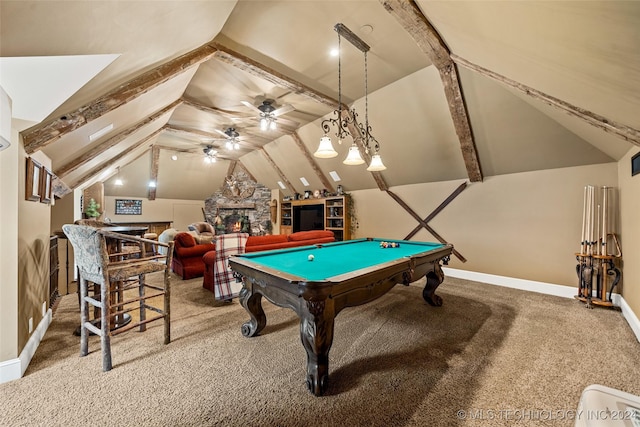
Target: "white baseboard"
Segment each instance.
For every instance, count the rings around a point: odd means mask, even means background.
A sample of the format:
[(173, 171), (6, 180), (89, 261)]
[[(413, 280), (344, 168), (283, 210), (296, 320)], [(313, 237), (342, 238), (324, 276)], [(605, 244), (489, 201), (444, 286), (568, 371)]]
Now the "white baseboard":
[(18, 358), (0, 362), (0, 384), (14, 380), (22, 377), (46, 332), (52, 320), (52, 311), (50, 308), (40, 322), (28, 341)]
[[(508, 277), (455, 269), (443, 267), (443, 270), (446, 276), (485, 283), (528, 291), (568, 298), (574, 298), (577, 292), (576, 288), (572, 287)], [(640, 321), (621, 295), (613, 293), (612, 298), (613, 305), (620, 308), (623, 316), (628, 323), (635, 335), (637, 340), (640, 341)]]

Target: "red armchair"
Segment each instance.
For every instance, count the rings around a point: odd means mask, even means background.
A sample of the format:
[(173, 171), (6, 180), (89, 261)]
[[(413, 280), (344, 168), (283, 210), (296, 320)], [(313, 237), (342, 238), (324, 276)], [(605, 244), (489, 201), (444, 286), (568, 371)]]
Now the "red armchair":
[(174, 255), (172, 261), (172, 270), (184, 280), (203, 276), (205, 268), (203, 258), (204, 254), (215, 249), (215, 244), (209, 243), (197, 244), (195, 239), (191, 234), (184, 232), (179, 232), (174, 239)]

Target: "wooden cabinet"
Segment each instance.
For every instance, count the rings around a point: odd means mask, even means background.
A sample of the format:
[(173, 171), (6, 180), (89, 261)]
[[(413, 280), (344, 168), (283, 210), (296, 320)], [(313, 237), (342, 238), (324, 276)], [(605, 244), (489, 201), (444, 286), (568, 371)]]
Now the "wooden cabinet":
[[(309, 199), (285, 201), (281, 202), (281, 206), (280, 233), (286, 235), (299, 230), (325, 228), (323, 229), (333, 231), (337, 241), (347, 240), (351, 239), (350, 232), (349, 199), (348, 196), (331, 196), (320, 199)], [(296, 213), (298, 209), (304, 210), (308, 213), (306, 216)]]
[(325, 229), (333, 231), (337, 241), (350, 240), (350, 219), (348, 206), (349, 200), (347, 196), (337, 196), (324, 198), (325, 204)]

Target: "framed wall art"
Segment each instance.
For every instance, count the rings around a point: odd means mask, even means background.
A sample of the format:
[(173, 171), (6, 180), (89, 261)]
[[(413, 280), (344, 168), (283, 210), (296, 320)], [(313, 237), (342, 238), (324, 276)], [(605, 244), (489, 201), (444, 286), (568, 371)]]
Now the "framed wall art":
[(52, 183), (53, 175), (51, 171), (43, 167), (41, 170), (41, 183), (40, 188), (41, 196), (40, 201), (47, 204), (51, 203), (52, 195)]
[(41, 197), (41, 180), (42, 166), (36, 161), (29, 157), (26, 160), (26, 171), (25, 192), (25, 196), (26, 200), (35, 201), (40, 201)]
[(115, 204), (115, 215), (142, 215), (142, 200), (130, 199), (116, 199)]

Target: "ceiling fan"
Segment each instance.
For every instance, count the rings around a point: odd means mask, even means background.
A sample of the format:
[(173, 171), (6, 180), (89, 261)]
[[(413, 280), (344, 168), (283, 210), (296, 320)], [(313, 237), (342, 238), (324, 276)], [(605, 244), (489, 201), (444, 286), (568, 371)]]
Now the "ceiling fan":
[(260, 105), (256, 106), (247, 101), (241, 101), (243, 105), (256, 111), (259, 113), (260, 127), (261, 131), (272, 130), (277, 130), (277, 121), (290, 126), (297, 127), (298, 123), (284, 118), (278, 117), (280, 116), (294, 110), (295, 108), (288, 104), (282, 106), (277, 109), (274, 105), (275, 101), (270, 99), (264, 99)]
[(224, 136), (225, 143), (225, 147), (230, 150), (236, 150), (240, 149), (240, 136), (234, 127), (228, 127), (224, 132), (216, 129), (216, 133), (217, 132)]
[(218, 151), (212, 146), (211, 145), (207, 145), (203, 150), (203, 151), (205, 155), (205, 162), (208, 163), (214, 163), (217, 161), (217, 157)]

